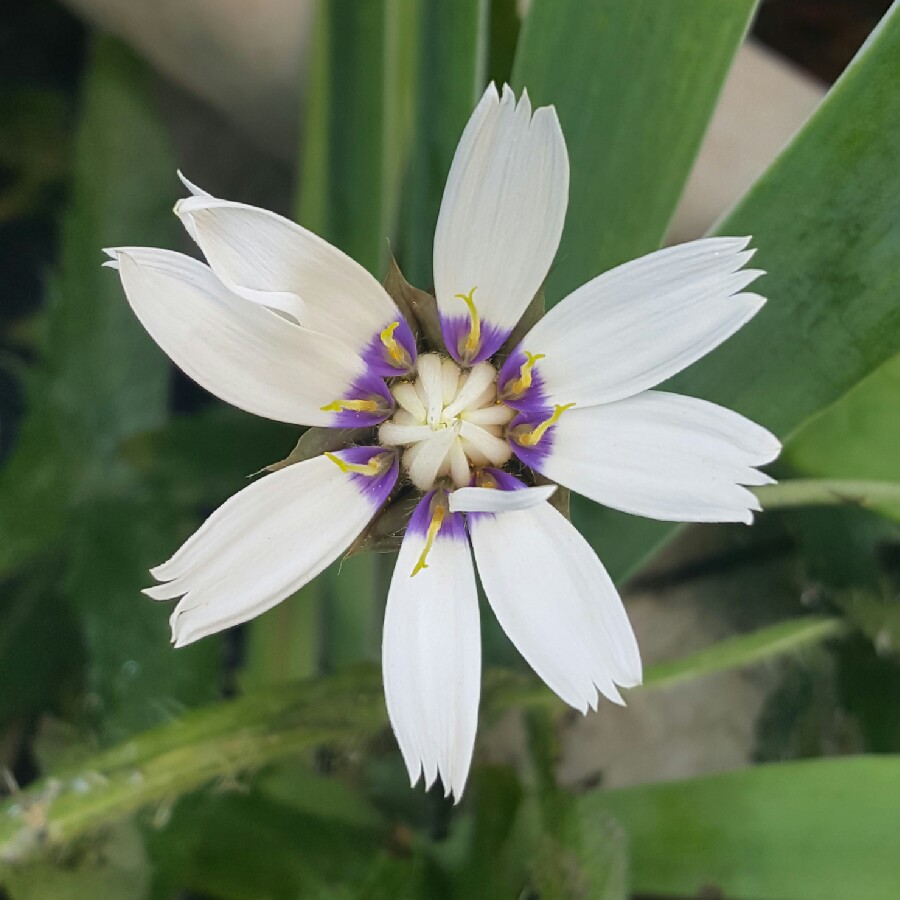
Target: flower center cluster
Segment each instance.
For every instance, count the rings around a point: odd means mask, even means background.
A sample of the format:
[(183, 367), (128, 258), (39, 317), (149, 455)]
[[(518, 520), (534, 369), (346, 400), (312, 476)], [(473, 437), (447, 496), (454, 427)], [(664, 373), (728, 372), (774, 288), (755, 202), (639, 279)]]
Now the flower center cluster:
[(486, 361), (464, 370), (453, 360), (433, 353), (418, 356), (413, 380), (396, 381), (390, 389), (397, 405), (397, 412), (379, 428), (379, 439), (384, 446), (405, 447), (400, 463), (415, 486), (424, 492), (432, 489), (438, 480), (446, 478), (457, 488), (471, 484), (474, 469), (484, 466), (500, 467), (511, 458), (511, 450), (505, 435), (506, 427), (517, 413), (498, 399), (496, 369)]

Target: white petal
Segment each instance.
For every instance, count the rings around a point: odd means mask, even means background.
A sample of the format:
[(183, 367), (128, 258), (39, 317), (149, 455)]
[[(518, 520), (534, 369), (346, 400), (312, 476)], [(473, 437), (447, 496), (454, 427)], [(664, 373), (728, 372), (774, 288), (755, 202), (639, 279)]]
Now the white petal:
[[(766, 301), (754, 293), (740, 293), (762, 272), (741, 269), (753, 253), (744, 249), (750, 238), (709, 238), (655, 252), (606, 272), (569, 295), (542, 318), (521, 342), (521, 349), (545, 355), (535, 368), (549, 404), (574, 402), (581, 406), (615, 401), (653, 387), (710, 352), (752, 318)], [(512, 373), (509, 368), (500, 377), (504, 385)]]
[(418, 373), (417, 385), (420, 386), (425, 398), (423, 404), (426, 410), (426, 420), (429, 425), (437, 425), (440, 421), (443, 408), (443, 369), (440, 357), (435, 353), (428, 353), (418, 357), (417, 369)]
[(442, 399), (444, 405), (449, 405), (457, 394), (460, 375), (460, 368), (450, 359), (444, 358), (442, 362)]
[(557, 490), (558, 485), (543, 485), (514, 491), (477, 487), (466, 487), (453, 491), (448, 499), (451, 512), (503, 512), (524, 510), (543, 503)]
[(752, 511), (760, 509), (755, 496), (740, 485), (760, 485), (770, 480), (754, 467), (773, 461), (781, 449), (778, 440), (762, 427), (732, 411), (703, 400), (649, 390), (631, 398), (596, 407), (575, 408), (565, 412), (548, 435), (549, 453), (543, 458), (528, 461), (544, 475), (604, 505), (631, 513), (668, 521), (752, 522)]
[(426, 421), (426, 410), (415, 389), (414, 385), (409, 382), (400, 382), (393, 385), (392, 392), (399, 406), (413, 416), (416, 421), (421, 423)]
[(344, 396), (365, 368), (361, 359), (335, 340), (299, 327), (270, 310), (243, 300), (222, 285), (207, 266), (182, 254), (151, 248), (123, 248), (109, 251), (114, 257), (129, 304), (153, 339), (185, 373), (210, 392), (241, 409), (271, 419), (304, 425), (332, 425), (336, 415), (320, 408)]
[(434, 436), (415, 445), (411, 449), (416, 453), (407, 459), (406, 463), (409, 467), (409, 477), (415, 486), (424, 491), (430, 490), (442, 466), (456, 439), (456, 430), (451, 427), (447, 427), (435, 432)]
[(456, 438), (451, 445), (449, 453), (449, 473), (454, 487), (461, 488), (469, 485), (471, 479), (471, 475), (469, 465), (469, 461), (462, 446), (460, 439)]
[(461, 414), (461, 418), (475, 425), (481, 426), (502, 425), (508, 424), (517, 414), (515, 410), (501, 403), (472, 410), (466, 410)]
[(523, 94), (517, 106), (511, 89), (504, 87), (502, 100), (492, 83), (486, 91), (467, 124), (455, 154), (443, 196), (434, 240), (434, 277), (437, 300), (442, 319), (466, 316), (466, 304), (455, 296), (477, 288), (473, 298), (483, 322), (500, 331), (490, 352), (496, 350), (517, 322), (545, 278), (560, 241), (568, 197), (569, 170), (566, 146), (554, 107), (542, 107), (532, 115), (527, 93)]
[(179, 170), (177, 170), (177, 176), (182, 183), (189, 191), (191, 195), (209, 198), (213, 198), (213, 195), (192, 182)]
[(255, 481), (219, 507), (170, 560), (152, 570), (154, 577), (169, 582), (146, 591), (154, 600), (183, 596), (170, 619), (177, 647), (260, 615), (299, 589), (338, 557), (364, 528), (396, 482), (396, 466), (371, 479), (345, 473), (331, 460), (323, 456), (299, 463)]
[(510, 458), (512, 454), (508, 441), (492, 434), (484, 428), (465, 420), (459, 420), (459, 434), (467, 453), (470, 448), (476, 450), (480, 461), (482, 457), (492, 465), (498, 467), (504, 465)]
[(216, 275), (234, 291), (249, 300), (291, 313), (306, 327), (337, 337), (355, 348), (362, 348), (389, 323), (400, 319), (400, 313), (377, 280), (351, 258), (312, 232), (272, 212), (243, 204), (202, 196), (193, 196), (178, 202), (175, 210), (202, 250)]
[(622, 702), (616, 686), (633, 687), (642, 681), (641, 663), (636, 640), (616, 588), (591, 548), (567, 519), (546, 502), (526, 510), (495, 515), (469, 515), (469, 527), (479, 573), (487, 598), (505, 632), (537, 674), (566, 702), (584, 712), (597, 706), (597, 690), (617, 704)]
[(394, 424), (401, 425), (413, 426), (422, 424), (422, 419), (415, 416), (403, 409), (397, 409), (391, 419)]
[(400, 446), (425, 440), (433, 436), (434, 432), (429, 425), (419, 424), (397, 424), (393, 421), (382, 424), (379, 428), (379, 439), (381, 443), (390, 446)]
[(472, 367), (467, 374), (466, 379), (453, 401), (447, 405), (444, 414), (449, 417), (456, 416), (461, 412), (470, 408), (479, 402), (486, 392), (493, 393), (496, 376), (496, 371), (489, 363), (483, 362)]
[(428, 788), (439, 774), (446, 792), (459, 800), (467, 778), (474, 745), (479, 700), (481, 665), (480, 630), (476, 587), (470, 549), (462, 526), (456, 535), (444, 538), (440, 531), (427, 557), (427, 567), (411, 576), (425, 545), (423, 534), (409, 528), (401, 546), (388, 595), (384, 624), (382, 656), (385, 692), (390, 720), (413, 785), (422, 771)]

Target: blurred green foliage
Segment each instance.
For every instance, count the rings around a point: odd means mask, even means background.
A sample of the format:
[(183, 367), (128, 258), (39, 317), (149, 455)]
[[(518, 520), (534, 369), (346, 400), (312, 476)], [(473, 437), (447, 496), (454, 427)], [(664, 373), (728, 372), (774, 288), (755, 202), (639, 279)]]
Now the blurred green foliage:
[[(217, 405), (174, 416), (170, 366), (133, 318), (114, 277), (98, 268), (104, 245), (176, 245), (174, 158), (152, 72), (112, 38), (93, 35), (76, 116), (53, 91), (3, 92), (0, 163), (15, 174), (0, 198), (0, 221), (36, 214), (60, 184), (67, 189), (59, 252), (41, 317), (9, 331), (34, 336), (34, 353), (20, 365), (27, 405), (0, 477), (0, 763), (32, 782), (0, 805), (0, 881), (11, 897), (210, 898), (625, 898), (632, 892), (690, 896), (706, 889), (741, 898), (893, 898), (900, 880), (896, 852), (900, 730), (897, 506), (879, 501), (775, 512), (749, 538), (731, 528), (709, 529), (718, 558), (693, 558), (689, 542), (672, 548), (648, 584), (692, 584), (715, 597), (739, 625), (711, 646), (647, 667), (647, 690), (666, 691), (745, 666), (781, 674), (758, 722), (758, 757), (788, 761), (677, 782), (574, 790), (559, 783), (562, 707), (541, 684), (509, 667), (485, 672), (484, 726), (516, 708), (524, 734), (515, 766), (482, 760), (459, 808), (432, 792), (411, 791), (386, 725), (379, 672), (360, 662), (375, 656), (386, 568), (374, 555), (355, 558), (243, 630), (243, 647), (229, 635), (174, 653), (168, 644), (167, 609), (140, 596), (147, 572), (253, 472), (289, 452), (295, 432)], [(488, 77), (505, 78), (558, 109), (572, 158), (572, 199), (563, 243), (547, 287), (549, 303), (610, 266), (660, 244), (754, 5), (751, 1), (535, 0), (521, 25), (511, 0), (329, 2), (320, 4), (311, 57), (297, 196), (298, 217), (382, 276), (390, 247), (414, 282), (428, 288), (433, 225), (458, 134)], [(723, 402), (772, 426), (788, 443), (780, 474), (898, 485), (898, 175), (900, 12), (895, 8), (808, 124), (719, 227), (723, 233), (753, 233), (769, 305), (755, 321), (713, 356), (672, 381), (675, 389)], [(576, 515), (611, 570), (621, 576), (651, 556), (672, 529), (579, 504)], [(776, 590), (759, 561), (773, 546), (789, 576)], [(703, 584), (703, 571), (727, 568), (732, 590)], [(488, 634), (488, 663), (509, 661)], [(801, 760), (841, 751), (849, 758)]]

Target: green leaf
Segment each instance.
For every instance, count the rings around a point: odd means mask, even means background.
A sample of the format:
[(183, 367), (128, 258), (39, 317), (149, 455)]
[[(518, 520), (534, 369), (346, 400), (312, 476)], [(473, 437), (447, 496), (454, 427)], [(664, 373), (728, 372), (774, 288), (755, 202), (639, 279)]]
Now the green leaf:
[(472, 811), (473, 820), (464, 855), (456, 873), (454, 895), (474, 900), (491, 900), (498, 897), (520, 896), (527, 879), (527, 845), (521, 838), (517, 826), (522, 810), (523, 789), (514, 769), (508, 766), (488, 765), (474, 771), (472, 782), (467, 789), (469, 807)]
[(50, 898), (65, 898), (69, 900), (145, 900), (150, 882), (150, 867), (140, 834), (131, 822), (122, 822), (110, 827), (73, 847), (57, 858), (41, 860), (21, 866), (12, 867), (0, 874), (1, 882), (14, 900), (46, 900)]
[(71, 504), (96, 491), (114, 492), (124, 476), (116, 455), (123, 438), (163, 423), (167, 403), (170, 367), (132, 314), (114, 274), (101, 269), (102, 247), (126, 244), (170, 245), (176, 232), (171, 209), (174, 167), (166, 135), (153, 110), (147, 71), (120, 46), (108, 40), (99, 40), (94, 48), (83, 92), (82, 117), (76, 141), (72, 196), (63, 221), (61, 269), (53, 284), (40, 365), (29, 382), (29, 408), (13, 455), (0, 476), (0, 572), (10, 572), (60, 537)]
[(70, 159), (69, 135), (70, 125), (70, 111), (61, 92), (50, 89), (18, 86), (0, 88), (0, 119), (5, 123), (0, 138), (0, 163), (11, 177), (6, 179), (0, 194), (0, 222), (7, 222), (15, 218), (40, 212), (51, 195), (51, 191), (64, 176)]
[(179, 716), (185, 707), (208, 703), (220, 697), (220, 642), (217, 637), (176, 651), (172, 648), (168, 620), (172, 606), (151, 601), (139, 592), (152, 582), (147, 570), (169, 556), (178, 538), (177, 518), (156, 497), (92, 502), (81, 511), (78, 531), (70, 535), (70, 559), (65, 585), (69, 601), (79, 613), (88, 655), (87, 683), (81, 716), (109, 743)]
[[(826, 478), (876, 479), (900, 492), (900, 417), (896, 414), (900, 397), (900, 355), (896, 355), (799, 431), (785, 449), (784, 459), (805, 474)], [(873, 499), (872, 508), (894, 519), (900, 519), (900, 495)]]
[(894, 656), (894, 662), (900, 651), (900, 601), (896, 583), (882, 585), (880, 589), (853, 588), (842, 591), (835, 597), (835, 601), (849, 621), (855, 624), (872, 642), (877, 650), (886, 656), (891, 652)]
[(900, 482), (832, 479), (790, 479), (779, 483), (755, 488), (754, 492), (765, 510), (779, 509), (803, 506), (844, 505), (866, 508), (881, 508), (890, 509), (895, 506), (900, 507)]
[(718, 672), (749, 665), (790, 653), (840, 635), (844, 632), (844, 626), (840, 619), (808, 616), (778, 623), (751, 633), (726, 639), (688, 656), (671, 661), (650, 666), (645, 673), (644, 685), (649, 688), (664, 686)]
[(296, 439), (296, 428), (247, 414), (232, 407), (217, 405), (194, 415), (175, 417), (163, 428), (137, 435), (122, 446), (122, 455), (138, 472), (155, 499), (160, 503), (190, 513), (189, 528), (194, 526), (199, 512), (215, 507), (248, 484), (249, 478), (286, 454)]
[[(896, 148), (900, 139), (900, 93), (896, 60), (900, 51), (900, 8), (896, 4), (800, 133), (717, 229), (720, 234), (752, 235), (759, 250), (754, 262), (770, 273), (755, 284), (770, 300), (759, 315), (723, 346), (670, 381), (667, 388), (728, 406), (760, 422), (785, 439), (897, 353), (900, 330), (900, 270), (895, 263), (900, 253), (900, 228), (895, 211), (900, 203), (900, 169), (896, 164)], [(598, 509), (591, 515), (582, 502), (576, 509), (615, 578), (621, 578), (674, 533), (674, 527)]]
[(380, 277), (387, 258), (387, 240), (397, 208), (396, 193), (404, 158), (403, 149), (408, 121), (408, 40), (412, 7), (410, 0), (374, 0), (362, 4), (351, 0), (330, 0), (318, 3), (308, 95), (306, 125), (301, 164), (302, 180), (299, 186), (299, 220)]
[(625, 900), (629, 897), (628, 886), (628, 836), (614, 818), (604, 811), (576, 805), (573, 800), (573, 807), (568, 818), (568, 825), (574, 850), (556, 838), (546, 835), (539, 841), (532, 858), (533, 886), (542, 900)]
[[(61, 695), (73, 692), (79, 684), (80, 665), (83, 661), (83, 649), (78, 638), (78, 623), (69, 607), (64, 602), (59, 590), (60, 568), (59, 564), (46, 564), (34, 571), (28, 571), (4, 585), (4, 598), (0, 608), (0, 684), (4, 685), (0, 698), (0, 729), (14, 717), (29, 715), (53, 707)], [(39, 659), (35, 659), (35, 648), (40, 648)]]
[[(168, 718), (188, 703), (211, 700), (218, 693), (218, 640), (185, 654), (174, 654), (168, 641), (167, 610), (142, 598), (139, 591), (149, 583), (147, 568), (170, 555), (179, 532), (165, 506), (146, 494), (139, 474), (121, 454), (121, 443), (166, 422), (171, 366), (134, 317), (115, 274), (101, 267), (103, 247), (130, 244), (169, 245), (177, 232), (170, 204), (177, 184), (167, 135), (154, 105), (152, 75), (131, 53), (112, 39), (98, 38), (92, 48), (81, 103), (71, 199), (63, 220), (60, 268), (53, 287), (42, 358), (31, 385), (31, 407), (13, 457), (0, 478), (0, 570), (20, 567), (32, 557), (51, 548), (61, 560), (65, 592), (51, 590), (46, 601), (67, 602), (77, 614), (86, 656), (86, 694), (81, 711), (103, 739), (115, 739)], [(34, 668), (56, 668), (52, 653), (33, 653)], [(50, 615), (63, 623), (65, 611), (55, 610)]]
[[(19, 865), (79, 839), (148, 805), (170, 802), (213, 780), (232, 778), (243, 771), (293, 757), (323, 743), (357, 742), (378, 732), (387, 725), (380, 674), (376, 667), (362, 666), (331, 677), (255, 691), (241, 698), (182, 713), (180, 719), (133, 737), (88, 759), (79, 759), (45, 777), (0, 806), (0, 865)], [(562, 705), (541, 683), (509, 672), (486, 671), (481, 710), (486, 719), (514, 703), (537, 709)], [(588, 865), (582, 858), (592, 838), (578, 823), (587, 821), (583, 812), (570, 822), (568, 800), (546, 779), (553, 750), (545, 751), (542, 817), (547, 832), (569, 841), (578, 867)], [(723, 659), (697, 669), (712, 671), (763, 657), (762, 652), (718, 654)], [(591, 878), (610, 877), (616, 883), (614, 858), (599, 860)], [(799, 646), (801, 638), (795, 633), (770, 644), (781, 651)], [(655, 676), (648, 672), (648, 683), (669, 683), (681, 674), (677, 672)], [(283, 786), (278, 792), (279, 800), (286, 800)], [(494, 834), (494, 825), (483, 823)]]
[(560, 249), (545, 288), (551, 305), (598, 273), (659, 247), (688, 176), (729, 67), (755, 7), (754, 0), (682, 0), (676, 3), (660, 3), (656, 0), (592, 0), (575, 4), (565, 0), (534, 0), (524, 22), (512, 76), (516, 89), (527, 88), (535, 104), (555, 104), (569, 151), (571, 172), (569, 208)]
[(163, 424), (167, 416), (170, 375), (168, 360), (143, 330), (127, 303), (115, 273), (101, 268), (103, 247), (127, 244), (172, 245), (178, 232), (170, 207), (176, 186), (171, 147), (154, 102), (151, 75), (143, 65), (119, 43), (101, 38), (95, 43), (87, 73), (75, 150), (75, 169), (71, 201), (63, 221), (61, 262), (48, 323), (48, 338), (45, 358), (52, 380), (47, 386), (55, 413), (65, 418), (64, 458), (72, 458), (80, 470), (80, 490), (111, 491), (119, 463), (119, 447), (123, 439)]
[(287, 804), (263, 797), (255, 790), (243, 794), (206, 792), (180, 800), (162, 829), (148, 834), (149, 849), (157, 864), (157, 878), (173, 887), (227, 900), (253, 900), (263, 897), (273, 900), (292, 900), (326, 884), (333, 889), (346, 882), (355, 883), (363, 879), (381, 844), (380, 827), (352, 825), (324, 817), (309, 815)]
[(531, 805), (537, 807), (538, 830), (529, 858), (532, 887), (543, 900), (592, 900), (624, 900), (627, 896), (627, 839), (623, 831), (607, 812), (596, 809), (587, 809), (577, 805), (574, 797), (558, 785), (555, 774), (559, 760), (558, 738), (555, 725), (545, 709), (530, 710), (526, 717), (529, 755), (533, 770), (534, 792)]
[[(781, 622), (750, 633), (728, 638), (689, 655), (647, 667), (642, 685), (634, 690), (650, 690), (724, 671), (751, 665), (795, 653), (844, 634), (846, 627), (840, 619), (821, 616), (807, 616)], [(485, 684), (492, 699), (491, 708), (500, 709), (515, 705), (539, 708), (548, 707), (562, 708), (562, 703), (545, 685), (533, 677), (500, 668), (485, 675)]]
[(19, 864), (74, 841), (145, 806), (172, 801), (206, 783), (294, 755), (319, 743), (369, 736), (384, 726), (386, 719), (378, 673), (366, 667), (333, 679), (302, 683), (250, 694), (240, 700), (215, 704), (205, 709), (184, 712), (177, 720), (131, 738), (106, 751), (64, 769), (22, 791), (0, 806), (0, 866)]
[[(0, 866), (21, 864), (65, 846), (144, 807), (171, 801), (217, 779), (231, 779), (241, 772), (291, 758), (322, 744), (349, 742), (355, 747), (388, 725), (380, 671), (376, 666), (362, 665), (333, 676), (252, 691), (237, 700), (219, 702), (202, 709), (183, 711), (178, 719), (132, 737), (89, 758), (77, 758), (0, 804)], [(531, 681), (531, 694), (522, 691), (522, 678), (490, 670), (485, 675), (481, 709), (488, 717), (510, 702), (526, 702), (537, 707), (546, 704), (550, 692), (535, 690)], [(277, 795), (285, 802), (289, 772)], [(308, 783), (308, 779), (297, 780), (297, 790)]]
[(685, 896), (714, 891), (717, 895), (758, 900), (845, 900), (849, 897), (890, 900), (896, 896), (900, 867), (895, 849), (900, 820), (900, 806), (895, 802), (900, 788), (900, 756), (885, 756), (819, 760), (760, 766), (752, 769), (679, 782), (592, 793), (580, 801), (583, 809), (613, 813), (631, 836), (632, 888), (639, 893)]
[(432, 243), (443, 189), (457, 143), (484, 85), (487, 46), (488, 0), (457, 0), (453, 4), (437, 0), (421, 0), (417, 35), (414, 83), (416, 88), (414, 123), (407, 180), (404, 189), (399, 254), (403, 268), (414, 284), (425, 286), (432, 284)]

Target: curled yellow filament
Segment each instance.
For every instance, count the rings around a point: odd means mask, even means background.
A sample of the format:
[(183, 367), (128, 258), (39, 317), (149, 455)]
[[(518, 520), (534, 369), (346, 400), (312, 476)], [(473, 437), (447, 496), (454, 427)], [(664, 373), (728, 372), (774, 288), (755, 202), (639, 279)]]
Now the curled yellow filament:
[(476, 354), (480, 346), (481, 332), (480, 318), (473, 297), (474, 293), (478, 286), (471, 288), (468, 294), (456, 294), (455, 297), (462, 300), (468, 308), (470, 316), (470, 323), (468, 335), (462, 348), (458, 348), (462, 356), (467, 360), (472, 359)]
[(540, 360), (545, 358), (545, 354), (532, 354), (527, 351), (523, 351), (527, 361), (520, 366), (519, 377), (514, 381), (507, 382), (503, 390), (503, 396), (512, 399), (516, 399), (520, 397), (531, 387), (533, 380), (532, 370), (535, 364)]
[(563, 405), (556, 405), (553, 414), (547, 419), (540, 423), (532, 429), (523, 431), (518, 431), (512, 435), (514, 440), (522, 446), (527, 447), (532, 447), (536, 445), (550, 428), (557, 423), (563, 413), (576, 405), (575, 402)]
[(412, 572), (410, 577), (414, 576), (424, 569), (428, 567), (426, 560), (428, 555), (432, 548), (435, 539), (441, 527), (447, 512), (446, 507), (440, 503), (435, 503), (431, 519), (427, 532), (425, 545), (421, 554)]
[(319, 408), (323, 411), (331, 411), (338, 412), (346, 410), (358, 412), (381, 412), (385, 411), (385, 406), (377, 401), (370, 399), (345, 400), (341, 399)]
[(381, 473), (384, 469), (385, 461), (389, 456), (389, 454), (378, 454), (372, 457), (367, 464), (355, 463), (349, 463), (334, 454), (326, 451), (324, 455), (342, 471), (346, 474), (359, 474), (369, 477), (373, 477)]
[(395, 331), (400, 325), (400, 321), (395, 321), (386, 327), (379, 335), (380, 339), (386, 350), (391, 361), (397, 368), (408, 369), (412, 364), (409, 355), (405, 349), (396, 339), (393, 335)]

